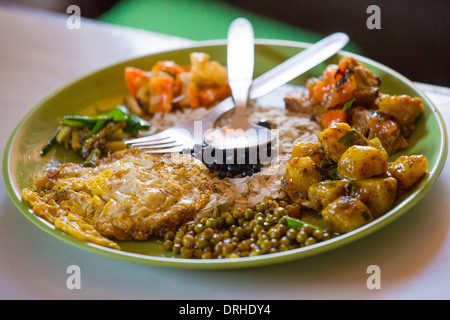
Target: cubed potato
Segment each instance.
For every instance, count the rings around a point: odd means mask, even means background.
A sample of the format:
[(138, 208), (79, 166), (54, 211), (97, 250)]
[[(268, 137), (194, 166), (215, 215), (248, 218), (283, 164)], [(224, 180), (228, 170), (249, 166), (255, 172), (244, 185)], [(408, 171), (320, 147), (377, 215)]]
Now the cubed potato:
[(293, 147), (291, 156), (292, 158), (311, 157), (311, 158), (314, 162), (318, 164), (322, 161), (324, 157), (324, 153), (320, 146), (321, 145), (317, 142), (296, 142)]
[(391, 176), (386, 178), (376, 178), (353, 181), (353, 186), (350, 195), (351, 196), (358, 199), (367, 205), (371, 212), (374, 218), (378, 218), (390, 210), (392, 207), (396, 198), (397, 192), (397, 180)]
[(341, 179), (347, 179), (354, 180), (365, 179), (382, 174), (387, 172), (388, 167), (387, 160), (380, 150), (371, 146), (352, 146), (343, 153), (337, 165), (337, 173)]
[(350, 181), (348, 180), (329, 180), (316, 183), (310, 186), (308, 190), (308, 197), (312, 204), (315, 211), (320, 211), (329, 204), (336, 199), (347, 194), (351, 187), (349, 187)]
[(386, 160), (387, 160), (389, 155), (388, 154), (381, 141), (378, 137), (376, 137), (368, 141), (369, 145), (376, 148), (382, 153)]
[(334, 232), (342, 234), (352, 231), (365, 225), (373, 220), (372, 214), (369, 208), (364, 203), (357, 199), (346, 196), (343, 196), (336, 199), (323, 209), (321, 213), (324, 220), (327, 224), (327, 228)]
[(406, 148), (409, 145), (403, 134), (399, 124), (389, 115), (377, 112), (368, 119), (369, 131), (368, 135), (368, 139), (378, 138), (389, 155), (393, 154), (395, 152), (400, 149)]
[(423, 100), (417, 97), (413, 98), (409, 96), (405, 95), (397, 96), (392, 96), (385, 94), (380, 94), (378, 104), (378, 110), (383, 113), (391, 115), (401, 126), (406, 126), (414, 122), (421, 114), (423, 110)]
[(344, 145), (338, 141), (343, 135), (351, 130), (351, 127), (346, 123), (338, 123), (318, 134), (318, 138), (321, 145), (326, 155), (333, 161), (337, 163), (343, 153), (347, 150), (347, 146)]
[(293, 199), (302, 198), (307, 198), (309, 186), (320, 181), (320, 177), (319, 172), (317, 166), (313, 160), (309, 157), (303, 157), (301, 158), (294, 158), (287, 164), (285, 173), (281, 181), (281, 185), (283, 190)]
[(413, 155), (409, 156), (402, 156), (398, 158), (392, 163), (389, 166), (389, 171), (392, 175), (397, 181), (400, 188), (405, 189), (409, 189), (419, 182), (426, 173), (427, 171), (427, 158), (423, 155)]

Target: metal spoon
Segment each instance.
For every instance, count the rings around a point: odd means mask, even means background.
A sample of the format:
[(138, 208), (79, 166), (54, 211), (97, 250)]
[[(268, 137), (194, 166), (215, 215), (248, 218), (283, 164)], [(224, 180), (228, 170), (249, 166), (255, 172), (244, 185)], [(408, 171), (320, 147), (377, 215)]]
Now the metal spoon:
[(215, 130), (208, 134), (205, 139), (206, 144), (216, 149), (223, 150), (254, 148), (262, 145), (266, 145), (272, 141), (272, 134), (270, 130), (264, 127), (250, 123), (247, 117), (246, 109), (253, 79), (254, 59), (254, 36), (253, 29), (250, 22), (243, 18), (238, 18), (231, 23), (228, 30), (227, 47), (227, 58), (228, 80), (232, 92), (232, 96), (235, 106), (235, 110), (233, 118), (231, 122), (228, 126)]

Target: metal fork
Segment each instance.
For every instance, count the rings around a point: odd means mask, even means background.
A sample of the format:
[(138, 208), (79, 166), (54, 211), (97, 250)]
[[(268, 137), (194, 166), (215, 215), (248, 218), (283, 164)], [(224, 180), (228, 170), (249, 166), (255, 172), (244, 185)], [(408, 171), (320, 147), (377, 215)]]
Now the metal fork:
[[(204, 116), (191, 120), (185, 121), (165, 130), (155, 134), (139, 138), (126, 141), (125, 143), (133, 147), (144, 149), (148, 149), (147, 153), (191, 153), (195, 146), (201, 146), (203, 143), (203, 138), (213, 127), (218, 118), (234, 108), (234, 103), (231, 97), (222, 101), (213, 108)], [(256, 99), (265, 95), (287, 83), (330, 57), (343, 48), (348, 43), (349, 38), (346, 34), (338, 32), (326, 37), (318, 42), (285, 61), (276, 67), (270, 70), (254, 80), (252, 86), (250, 93), (250, 99)]]

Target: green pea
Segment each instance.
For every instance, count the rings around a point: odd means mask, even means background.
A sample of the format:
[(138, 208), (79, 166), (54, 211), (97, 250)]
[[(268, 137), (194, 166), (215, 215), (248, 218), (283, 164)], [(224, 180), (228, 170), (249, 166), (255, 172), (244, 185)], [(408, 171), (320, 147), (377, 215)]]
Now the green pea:
[(241, 251), (240, 254), (241, 257), (249, 257), (250, 255), (250, 251), (246, 250), (247, 251)]
[(165, 233), (164, 238), (166, 240), (173, 240), (175, 237), (175, 233), (173, 231), (169, 231)]
[(325, 241), (331, 239), (331, 237), (330, 233), (326, 232), (323, 233), (322, 241)]
[(273, 239), (279, 239), (281, 237), (281, 233), (279, 229), (275, 227), (272, 227), (268, 232), (269, 236)]
[(305, 223), (301, 228), (307, 235), (311, 235), (313, 231), (312, 227), (309, 224)]
[(175, 234), (175, 238), (174, 238), (175, 240), (180, 239), (180, 240), (184, 237), (185, 233), (184, 231), (180, 230)]
[(207, 219), (207, 220), (205, 224), (206, 227), (215, 228), (217, 227), (217, 222), (214, 218), (211, 218)]
[(194, 246), (195, 242), (195, 237), (190, 234), (185, 234), (182, 241), (184, 247), (188, 248), (192, 248)]
[(243, 252), (244, 251), (249, 251), (250, 249), (250, 241), (246, 240), (244, 240), (240, 242), (238, 246), (239, 251)]
[(242, 217), (238, 219), (237, 222), (239, 226), (243, 227), (245, 222), (247, 222), (244, 217)]
[(201, 256), (201, 259), (211, 259), (213, 254), (210, 252), (203, 252)]
[(198, 248), (194, 250), (193, 257), (197, 259), (200, 259), (202, 256), (204, 252), (202, 249), (198, 249)]
[(283, 207), (279, 207), (275, 209), (274, 212), (276, 218), (279, 219), (284, 216), (286, 215), (286, 211)]
[(220, 242), (221, 240), (222, 242), (222, 236), (218, 233), (214, 233), (211, 238), (210, 241), (210, 243), (214, 245)]
[(280, 242), (279, 240), (280, 245), (286, 245), (286, 246), (290, 245), (291, 242), (290, 241), (287, 237), (288, 236), (283, 236), (282, 238), (281, 236)]
[(301, 244), (305, 242), (308, 236), (303, 230), (302, 230), (298, 232), (296, 238), (297, 243)]
[(179, 254), (180, 252), (181, 247), (181, 243), (174, 243), (172, 247), (172, 252), (175, 254)]
[(168, 239), (166, 239), (163, 244), (164, 249), (168, 251), (171, 251), (174, 243), (173, 242), (172, 240)]
[(312, 235), (317, 241), (321, 241), (323, 239), (324, 235), (323, 231), (319, 229), (315, 229), (312, 233)]
[(182, 259), (183, 258), (188, 259), (192, 258), (193, 254), (194, 251), (192, 249), (184, 247), (182, 247), (180, 251)]
[(223, 247), (222, 248), (222, 255), (225, 256), (233, 252), (234, 248), (234, 245), (230, 243), (224, 243)]
[(287, 230), (287, 226), (283, 224), (280, 224), (279, 222), (278, 227), (282, 236), (284, 236), (286, 234)]
[(239, 239), (242, 239), (244, 237), (245, 233), (243, 228), (242, 227), (238, 227), (234, 230), (233, 235)]
[(271, 247), (269, 251), (269, 253), (275, 253), (279, 252), (278, 247)]
[(267, 240), (262, 241), (261, 246), (260, 244), (261, 250), (262, 252), (267, 253), (268, 253), (271, 248), (271, 244), (270, 240), (266, 239)]
[(293, 228), (289, 228), (286, 233), (287, 238), (293, 241), (295, 241), (297, 236), (297, 231)]
[(250, 252), (250, 256), (258, 256), (262, 254), (262, 253), (261, 249), (257, 248), (259, 249), (255, 249)]
[(221, 254), (222, 252), (224, 243), (221, 241), (219, 242), (214, 246), (213, 253), (217, 254)]
[(233, 216), (229, 215), (225, 218), (225, 223), (229, 226), (234, 224), (235, 222), (235, 220)]
[(218, 229), (222, 229), (224, 225), (224, 220), (226, 220), (222, 217), (217, 217), (219, 218), (216, 218), (217, 223), (217, 227)]
[(230, 240), (230, 244), (231, 243), (237, 246), (239, 244), (240, 240), (237, 236), (233, 236)]
[(207, 246), (208, 242), (206, 238), (201, 234), (196, 240), (196, 246), (201, 249), (205, 248)]
[(204, 235), (207, 240), (210, 240), (214, 234), (214, 232), (213, 228), (209, 227), (207, 227), (203, 232)]
[(253, 229), (253, 232), (256, 236), (262, 232), (262, 230), (264, 230), (263, 226), (259, 225), (255, 225)]
[(259, 216), (254, 219), (255, 220), (257, 224), (262, 226), (265, 221), (265, 218), (261, 216)]
[(268, 207), (269, 206), (265, 203), (259, 203), (258, 205), (257, 203), (256, 210), (261, 213), (266, 211)]
[(233, 217), (236, 219), (242, 218), (244, 215), (244, 211), (241, 209), (237, 209), (233, 211)]
[(308, 237), (305, 242), (305, 246), (309, 246), (317, 243), (317, 240), (313, 237)]
[(196, 224), (194, 228), (194, 232), (197, 234), (200, 234), (204, 229), (205, 228), (203, 224), (199, 223), (197, 224)]
[(253, 219), (254, 215), (255, 215), (254, 211), (250, 209), (246, 209), (244, 212), (244, 215), (245, 219), (249, 220)]
[(279, 246), (279, 242), (278, 239), (272, 239), (270, 240), (271, 244), (272, 249), (273, 248), (277, 248)]
[(231, 232), (229, 230), (225, 230), (222, 234), (222, 238), (225, 240), (226, 239), (230, 239), (231, 237)]

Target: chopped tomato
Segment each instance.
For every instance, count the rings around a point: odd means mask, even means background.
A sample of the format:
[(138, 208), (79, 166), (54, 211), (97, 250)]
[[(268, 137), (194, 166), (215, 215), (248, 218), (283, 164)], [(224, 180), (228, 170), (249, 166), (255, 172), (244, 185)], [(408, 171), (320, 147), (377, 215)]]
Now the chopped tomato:
[(203, 89), (198, 92), (200, 105), (207, 106), (209, 106), (215, 102), (222, 100), (230, 96), (231, 94), (231, 90), (228, 84), (228, 83), (218, 86), (211, 87), (207, 87)]
[(333, 110), (329, 110), (325, 113), (320, 116), (319, 117), (319, 122), (322, 126), (324, 130), (325, 129), (331, 127), (333, 124), (338, 123), (344, 123), (342, 122), (348, 123), (349, 119), (345, 111), (344, 111), (340, 109), (331, 109)]
[(173, 61), (159, 61), (152, 67), (151, 72), (163, 71), (167, 72), (173, 75), (174, 76), (183, 72), (185, 72), (185, 69), (180, 66)]
[(150, 78), (148, 72), (145, 71), (137, 68), (131, 67), (126, 67), (125, 70), (125, 81), (128, 87), (130, 94), (134, 97), (136, 97), (136, 94), (139, 89), (144, 83), (148, 83), (148, 82)]
[(199, 91), (198, 87), (193, 83), (190, 83), (188, 86), (188, 96), (189, 104), (191, 108), (196, 108), (200, 106), (199, 95), (198, 96)]
[(320, 78), (314, 78), (307, 82), (307, 87), (309, 91), (309, 96), (313, 104), (325, 102), (324, 106), (326, 110), (332, 108), (339, 106), (342, 106), (353, 97), (353, 93), (356, 89), (356, 82), (352, 71), (350, 68), (348, 58), (343, 58), (339, 63), (339, 65), (331, 65), (327, 67)]
[(174, 79), (171, 77), (152, 77), (150, 80), (150, 94), (149, 111), (152, 115), (157, 112), (170, 112), (172, 109), (173, 91), (173, 87)]

